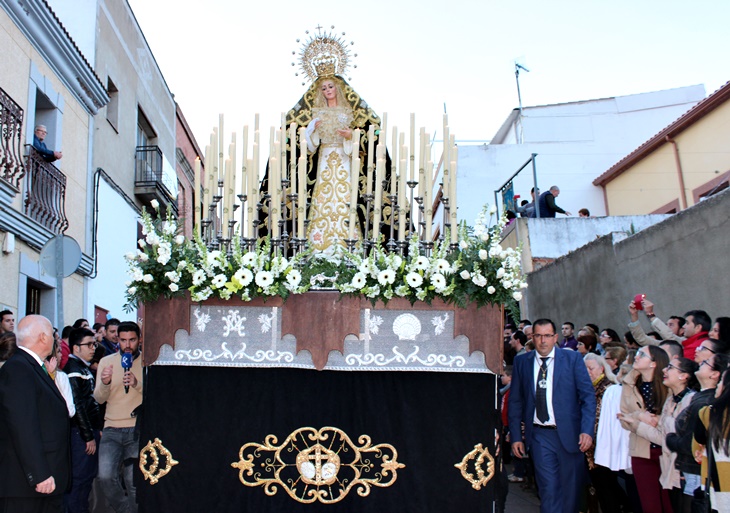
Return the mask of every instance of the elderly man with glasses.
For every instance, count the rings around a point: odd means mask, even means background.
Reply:
[[[97,345],[94,332],[87,328],[79,328],[71,331],[68,339],[72,353],[65,368],[72,388],[76,410],[76,414],[72,420],[71,441],[72,470],[73,474],[72,487],[68,494],[68,513],[89,512],[89,497],[94,479],[98,471],[98,454],[97,449],[103,424],[102,412],[94,397],[95,379],[90,367]]]

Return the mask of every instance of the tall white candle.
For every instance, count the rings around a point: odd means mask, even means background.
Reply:
[[[224,166],[224,161],[225,157],[223,152],[224,152],[225,143],[224,142],[224,116],[221,112],[219,115],[218,140],[218,181],[223,180]]]
[[[415,174],[415,168],[416,164],[415,159],[415,147],[416,149],[415,140],[415,113],[410,113],[410,153],[409,160],[410,158],[409,175],[409,181],[413,181]]]
[[[373,207],[374,219],[372,231],[373,241],[377,242],[380,232],[381,210],[383,189],[382,178],[385,168],[385,158],[381,158],[379,154],[376,165],[376,179],[374,205]],[[384,154],[384,150],[381,150],[380,154]]]
[[[247,216],[246,230],[244,237],[250,238],[253,237],[253,223],[256,210],[255,193],[249,185],[251,183],[250,176],[253,169],[253,160],[249,158],[246,162],[246,167],[248,171],[247,184],[247,206],[246,210]]]
[[[236,133],[232,132],[232,141],[229,145],[229,155],[230,165],[228,183],[226,194],[229,196],[229,207],[230,211],[229,216],[229,220],[234,220],[234,208],[236,196],[235,192],[236,188],[236,151],[237,147],[236,142]]]
[[[247,174],[250,173],[250,169],[248,167],[248,125],[245,125],[243,129],[242,142],[242,159],[241,163],[242,167],[241,184],[241,195],[248,195],[248,181]]]
[[[401,153],[402,157],[400,163],[400,182],[398,188],[398,210],[399,214],[398,223],[398,240],[405,240],[406,198],[405,192],[408,170],[408,162],[405,157],[407,154],[407,150]]]
[[[368,155],[367,159],[366,188],[366,194],[368,195],[372,194],[372,187],[373,169],[375,158],[374,148],[374,144],[375,134],[374,125],[370,124],[368,132]]]
[[[223,187],[222,210],[222,220],[221,233],[225,239],[228,235],[228,225],[230,218],[230,214],[231,210],[229,189],[231,170],[231,162],[230,158],[225,158],[224,165],[223,181],[224,185]]]
[[[426,181],[424,195],[424,203],[425,225],[424,240],[428,242],[432,241],[432,209],[433,205],[432,194],[432,186],[433,162],[429,160],[426,165],[425,170],[425,175]]]
[[[397,177],[396,169],[398,162],[398,153],[399,148],[398,139],[398,130],[396,126],[394,126],[392,132],[391,162],[390,192],[391,196],[395,195],[396,191],[396,181],[397,183],[396,175]]]
[[[451,230],[451,242],[454,243],[458,242],[458,220],[457,213],[456,190],[456,177],[458,157],[458,149],[454,146],[452,153],[453,160],[451,162],[451,187],[450,208]]]
[[[194,169],[195,178],[194,183],[193,206],[194,204],[194,225],[197,235],[201,235],[200,229],[201,217],[201,182],[202,184],[201,175],[201,161],[198,155],[195,160]]]

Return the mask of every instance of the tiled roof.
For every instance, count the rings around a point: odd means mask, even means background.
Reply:
[[[674,137],[694,124],[730,98],[730,80],[712,94],[695,105],[673,122],[641,145],[594,180],[593,185],[603,186],[646,157],[666,142],[668,138]]]

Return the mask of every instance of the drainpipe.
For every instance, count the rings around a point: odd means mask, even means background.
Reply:
[[[667,135],[665,138],[665,141],[673,145],[675,160],[676,164],[679,183],[680,191],[681,191],[680,198],[682,206],[682,210],[686,209],[688,205],[686,195],[686,191],[684,181],[683,171],[682,167],[677,143],[674,139]]]

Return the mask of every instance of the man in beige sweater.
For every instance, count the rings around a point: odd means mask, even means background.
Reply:
[[[99,449],[99,468],[98,475],[102,489],[109,503],[116,513],[137,513],[136,492],[133,482],[133,467],[138,459],[139,441],[135,431],[136,416],[135,409],[142,404],[143,390],[143,378],[140,354],[141,334],[139,326],[133,322],[121,322],[118,329],[119,352],[103,358],[99,364],[99,378],[93,395],[99,404],[106,403],[105,422]],[[134,358],[131,367],[126,372],[121,363],[126,353]],[[119,476],[119,467],[123,465],[124,488],[122,488]]]

